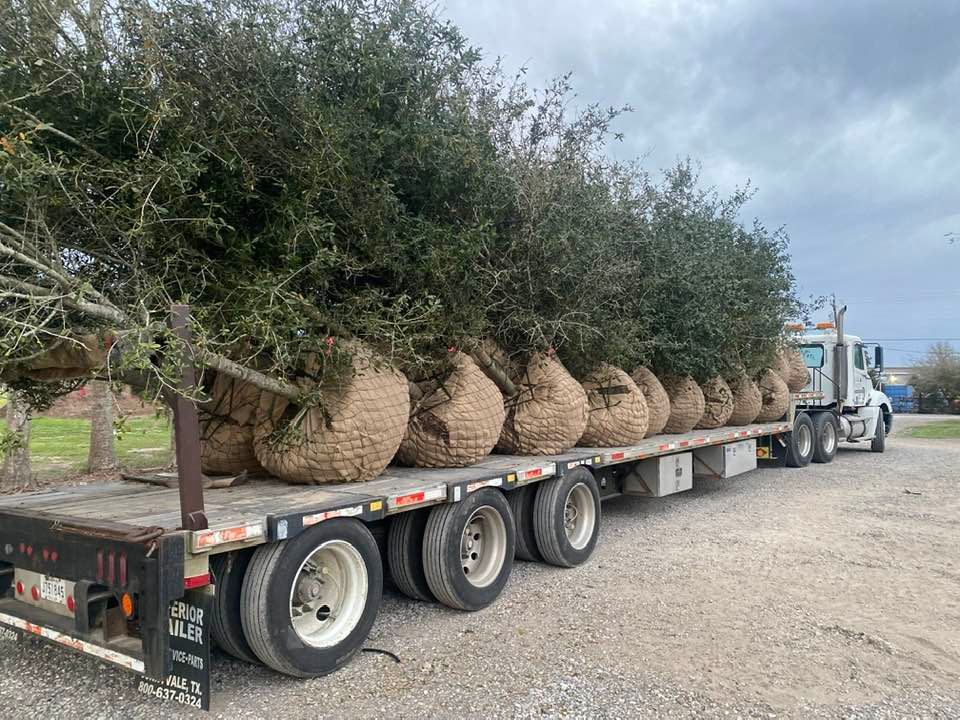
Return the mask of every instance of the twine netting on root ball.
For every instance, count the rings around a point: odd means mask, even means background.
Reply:
[[[789,404],[790,391],[780,375],[772,369],[768,369],[763,374],[758,383],[762,399],[762,407],[756,419],[757,422],[773,422],[779,420],[786,414]]]
[[[648,411],[648,424],[645,438],[661,432],[665,426],[670,415],[670,399],[662,384],[655,374],[647,368],[642,366],[635,369],[630,376],[644,395]]]
[[[809,373],[801,353],[795,347],[785,347],[780,350],[775,361],[774,368],[784,381],[790,392],[800,392],[807,384],[809,380]]]
[[[462,467],[477,462],[492,451],[501,433],[505,416],[504,399],[499,389],[483,372],[469,356],[458,352],[451,357],[449,371],[440,377],[411,385],[411,413],[405,436],[398,451],[396,459],[401,464],[422,467]]]
[[[729,382],[734,402],[733,410],[727,421],[729,425],[736,426],[746,425],[754,422],[760,413],[763,403],[758,384],[744,374]]]
[[[607,447],[636,444],[644,438],[648,425],[648,411],[645,397],[636,384],[625,371],[604,362],[586,377],[582,385],[587,394],[589,406],[589,414],[587,426],[578,444],[587,447]]]
[[[532,353],[521,366],[513,365],[512,378],[518,394],[506,399],[506,417],[496,448],[500,453],[527,455],[560,453],[574,447],[586,428],[588,420],[588,405],[586,393],[580,383],[575,380],[555,356],[543,353]]]
[[[222,374],[216,374],[209,388],[209,400],[198,405],[201,437],[201,467],[205,474],[237,474],[244,471],[253,472],[262,470],[255,453],[253,444],[254,426],[261,391],[254,386]]]
[[[409,416],[410,404],[408,381],[401,373],[362,350],[351,356],[353,374],[328,387],[320,387],[320,403],[314,406],[300,407],[286,399],[264,392],[259,403],[254,441],[256,455],[265,469],[285,481],[298,484],[318,484],[334,482],[360,482],[372,479],[384,470],[396,453],[404,436]],[[316,390],[308,375],[297,382],[307,390]]]
[[[691,431],[703,415],[705,407],[703,392],[693,378],[689,376],[666,376],[661,380],[670,400],[671,413],[664,428],[665,433],[672,434],[685,433]]]
[[[731,389],[721,376],[715,376],[700,386],[704,397],[705,408],[702,416],[698,422],[695,428],[706,429],[713,429],[725,426],[733,412],[734,402]]]

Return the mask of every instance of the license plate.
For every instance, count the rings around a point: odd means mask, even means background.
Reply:
[[[44,576],[41,581],[41,586],[40,590],[41,598],[48,601],[62,604],[66,604],[66,584],[64,580],[57,578]]]

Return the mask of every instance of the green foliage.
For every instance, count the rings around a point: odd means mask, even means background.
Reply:
[[[916,367],[910,382],[919,393],[926,395],[940,395],[948,401],[953,399],[960,398],[960,353],[947,342],[937,342],[929,348],[926,356]]]
[[[337,339],[357,338],[414,376],[429,370],[447,350],[493,336],[509,353],[524,354],[553,347],[578,376],[605,360],[629,369],[638,364],[699,377],[765,364],[779,339],[783,321],[798,311],[784,233],[738,221],[749,192],[724,199],[699,187],[694,166],[683,162],[654,183],[638,166],[616,164],[604,154],[620,109],[591,106],[576,114],[568,77],[538,93],[484,63],[458,30],[416,0],[321,0],[307,4],[268,0],[137,0],[88,4],[59,0],[14,0],[0,19],[0,188],[0,367],[27,364],[54,344],[74,343],[76,335],[111,329],[124,353],[111,354],[111,370],[148,374],[172,386],[182,363],[164,326],[172,301],[191,304],[198,346],[276,377],[293,379],[311,364],[320,380],[334,380],[351,366]],[[39,404],[72,386],[34,383],[12,379]]]

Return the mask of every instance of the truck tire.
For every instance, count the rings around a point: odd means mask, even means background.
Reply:
[[[883,453],[885,450],[885,444],[886,434],[885,424],[882,415],[877,418],[874,436],[871,442],[871,451],[875,453]]]
[[[888,435],[891,433],[893,425],[894,420],[893,416],[893,412],[884,408],[882,411],[882,414],[885,434]]]
[[[512,511],[516,527],[516,540],[515,557],[521,560],[539,562],[543,559],[537,546],[534,524],[534,507],[537,487],[533,485],[525,485],[508,493],[507,497]]]
[[[816,443],[814,425],[809,415],[805,413],[801,413],[796,416],[792,431],[788,437],[786,453],[786,465],[793,468],[806,467],[812,460]]]
[[[598,487],[591,471],[581,466],[567,475],[542,482],[537,490],[535,505],[535,528],[538,547],[546,562],[561,567],[573,567],[586,561],[593,552],[598,538],[601,512]]]
[[[431,592],[425,576],[423,561],[423,550],[424,532],[429,514],[429,510],[416,510],[403,513],[393,518],[388,531],[388,547],[387,556],[390,575],[399,590],[410,598],[427,602],[433,602],[435,598]]]
[[[335,671],[347,663],[363,644],[376,618],[381,601],[383,576],[381,560],[374,537],[361,522],[346,517],[322,522],[289,540],[262,545],[255,551],[248,567],[241,595],[243,629],[252,650],[263,663],[279,672],[298,677],[316,677]]]
[[[813,415],[813,426],[815,443],[812,461],[818,463],[828,463],[833,460],[837,452],[839,441],[839,424],[831,412],[820,412]]]
[[[498,597],[506,583],[512,569],[515,551],[515,524],[509,504],[501,492],[491,488],[484,488],[469,495],[462,502],[438,506],[432,509],[426,525],[423,555],[426,578],[430,589],[438,601],[454,609],[473,611],[486,607]]]
[[[241,596],[244,577],[254,552],[252,548],[213,556],[210,560],[210,568],[215,580],[215,593],[211,613],[211,635],[214,642],[220,649],[237,659],[250,663],[259,664],[259,660],[247,641],[242,628]]]

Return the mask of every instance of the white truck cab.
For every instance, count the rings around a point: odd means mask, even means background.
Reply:
[[[809,371],[809,380],[805,390],[823,393],[822,399],[805,401],[802,409],[815,418],[820,414],[829,413],[835,423],[833,428],[825,427],[832,423],[824,416],[817,424],[828,436],[836,429],[837,439],[850,442],[870,439],[873,452],[884,452],[885,438],[892,428],[892,403],[879,387],[879,379],[883,364],[883,351],[881,346],[874,346],[873,366],[862,339],[844,332],[843,323],[846,306],[835,312],[835,322],[816,324],[818,332],[806,333],[799,338],[800,350]],[[830,442],[830,438],[816,438],[822,442]]]

